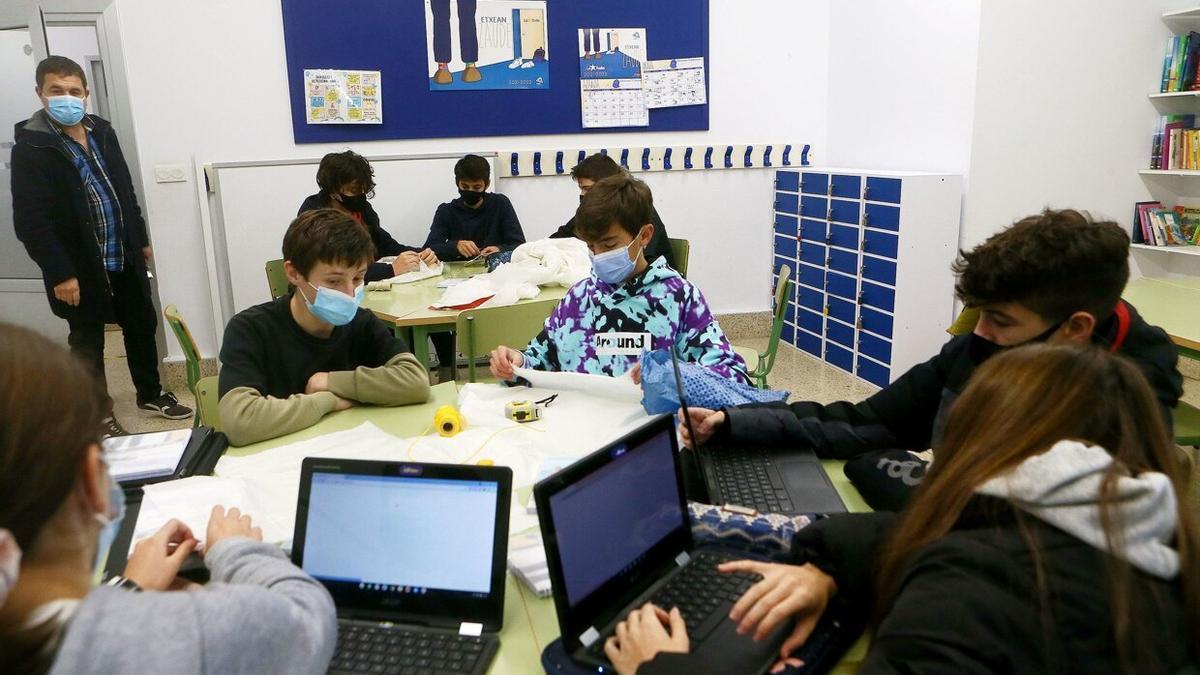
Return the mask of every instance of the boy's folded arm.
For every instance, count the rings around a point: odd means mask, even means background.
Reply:
[[[377,367],[361,366],[353,370],[329,372],[329,391],[341,398],[376,405],[403,405],[428,401],[430,388],[428,373],[411,353],[405,352],[391,357],[384,365]]]
[[[243,386],[233,388],[220,398],[219,413],[222,429],[233,445],[241,446],[293,432],[311,426],[336,407],[336,395],[330,392],[319,392],[312,394],[295,394],[285,399],[265,396],[252,387]]]

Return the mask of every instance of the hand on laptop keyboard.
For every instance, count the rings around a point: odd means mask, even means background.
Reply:
[[[732,619],[739,622],[738,631],[742,635],[753,632],[755,639],[762,639],[778,626],[794,617],[797,623],[781,648],[782,654],[789,655],[804,644],[813,631],[837,589],[835,580],[813,565],[807,564],[800,566],[743,560],[719,564],[721,572],[753,573],[762,575],[762,580],[751,586],[737,602],[730,614]]]

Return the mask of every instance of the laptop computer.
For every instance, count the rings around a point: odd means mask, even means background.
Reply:
[[[704,494],[691,494],[692,498],[706,503],[739,507],[751,511],[792,515],[815,513],[840,513],[848,510],[812,449],[796,448],[775,448],[704,444],[693,448],[700,475],[700,481],[688,481],[689,486],[701,483]],[[697,438],[692,430],[677,357],[671,349],[677,391],[691,439]]]
[[[682,487],[673,417],[661,416],[535,485],[534,491],[564,650],[575,661],[607,672],[611,667],[602,650],[605,641],[630,611],[651,600],[663,608],[679,607],[687,626],[692,651],[705,660],[706,672],[740,673],[763,672],[774,660],[789,627],[781,626],[760,643],[736,634],[736,624],[727,618],[734,603],[758,579],[757,575],[719,573],[716,564],[741,557],[731,552],[695,548]]]
[[[498,650],[504,607],[507,544],[512,475],[510,468],[311,458],[303,460],[292,560],[329,590],[337,608],[340,635],[329,673],[363,673],[449,672],[483,674]]]

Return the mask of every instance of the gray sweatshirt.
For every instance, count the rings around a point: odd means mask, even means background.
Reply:
[[[138,592],[106,587],[97,588],[84,598],[67,627],[50,673],[188,673],[222,675],[241,673],[325,673],[336,643],[337,623],[333,601],[324,587],[288,561],[279,547],[243,538],[220,540],[206,556],[212,581],[201,590],[190,592]]]

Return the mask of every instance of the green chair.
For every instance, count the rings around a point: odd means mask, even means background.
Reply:
[[[973,332],[980,316],[980,311],[976,308],[972,308],[968,307],[963,309],[951,325],[946,329],[949,334],[953,336],[957,336]]]
[[[221,429],[218,406],[219,400],[218,376],[209,376],[200,379],[197,383],[195,393],[198,415],[202,419],[204,424],[217,430]]]
[[[668,242],[670,247],[675,264],[674,268],[682,277],[686,279],[690,252],[690,244],[688,240],[684,239],[668,238]]]
[[[1180,401],[1173,415],[1174,432],[1176,444],[1180,446],[1191,446],[1200,448],[1200,409],[1184,402]]]
[[[519,349],[524,346],[540,332],[545,322],[559,302],[558,298],[506,306],[465,310],[459,313],[456,323],[457,349],[467,358],[468,382],[476,382],[476,362],[479,357],[486,355],[498,346],[504,345]]]
[[[192,394],[198,398],[196,387],[201,378],[200,373],[200,355],[194,339],[187,325],[181,316],[176,306],[172,304],[164,308],[163,315],[176,337],[184,354],[187,387]],[[204,423],[203,416],[197,412],[194,416],[194,426],[199,426]]]
[[[280,259],[265,262],[265,271],[270,292],[272,299],[278,298],[287,294],[290,290],[290,285],[288,281],[284,265],[284,260]]]
[[[768,388],[767,377],[774,365],[788,301],[794,286],[791,276],[792,270],[786,265],[781,265],[774,295],[774,314],[770,334],[766,351],[760,352],[742,347],[734,347],[735,351],[746,360],[751,380],[756,386],[762,389]]]

